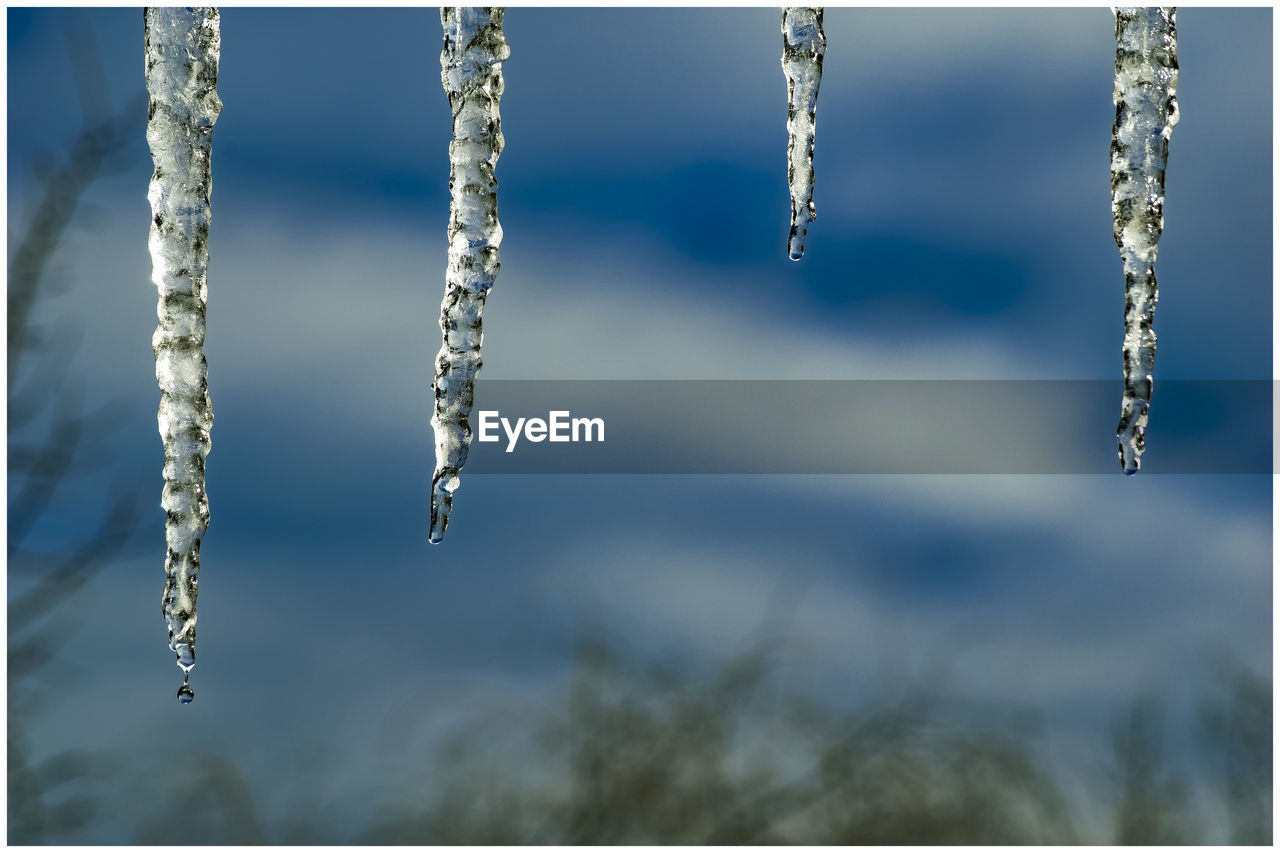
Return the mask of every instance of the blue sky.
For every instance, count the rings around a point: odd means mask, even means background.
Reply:
[[[76,744],[127,754],[139,768],[162,765],[173,740],[238,756],[267,810],[289,811],[283,767],[310,743],[324,743],[347,762],[323,778],[337,801],[368,808],[421,758],[379,734],[390,725],[423,741],[484,708],[535,707],[558,682],[584,629],[603,629],[632,654],[715,662],[743,649],[780,600],[794,600],[782,679],[788,687],[851,703],[873,690],[878,662],[954,659],[946,688],[960,695],[1047,708],[1065,738],[1148,684],[1188,701],[1202,675],[1186,663],[1222,646],[1262,673],[1272,668],[1270,477],[463,477],[446,543],[426,545],[430,383],[444,266],[449,112],[439,85],[436,10],[225,9],[214,162],[208,352],[215,423],[207,476],[213,520],[204,545],[196,703],[181,709],[159,612],[163,532],[159,509],[146,518],[141,553],[113,564],[63,616],[78,638],[56,672],[78,688],[31,732],[41,750]],[[503,268],[486,310],[485,378],[1118,378],[1123,282],[1111,231],[1107,172],[1114,42],[1107,10],[826,10],[828,49],[818,111],[816,219],[801,264],[786,260],[785,99],[776,10],[509,10],[500,189]],[[1271,12],[1180,9],[1181,119],[1172,136],[1160,279],[1158,379],[1271,379]],[[109,473],[159,500],[160,455],[151,346],[155,297],[146,245],[149,162],[139,112],[137,137],[119,172],[97,183],[59,258],[75,290],[42,306],[43,320],[79,322],[86,332],[77,368],[96,399],[119,398],[130,415],[109,449]],[[59,26],[71,19],[91,26],[114,105],[143,91],[139,10],[9,10],[9,221],[18,234],[31,205],[28,163],[41,150],[64,155],[81,111]],[[50,542],[78,541],[108,479],[60,502],[45,532]],[[1148,441],[1157,454],[1162,416],[1157,389]],[[122,802],[118,831],[147,808]]]

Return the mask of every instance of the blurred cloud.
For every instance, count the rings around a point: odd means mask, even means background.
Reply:
[[[479,714],[526,716],[563,677],[582,631],[603,627],[643,658],[673,654],[713,663],[776,628],[785,682],[845,702],[873,690],[878,676],[915,667],[961,695],[1046,706],[1069,731],[1149,682],[1190,688],[1187,661],[1220,643],[1261,673],[1272,670],[1270,477],[504,477],[464,475],[448,543],[425,545],[430,389],[444,261],[448,114],[436,79],[434,10],[223,9],[223,110],[215,138],[208,353],[215,422],[208,475],[213,518],[204,553],[197,701],[179,716],[158,607],[162,554],[118,560],[67,612],[76,652],[54,672],[68,689],[31,730],[43,746],[104,748],[171,773],[174,748],[237,755],[265,813],[289,814],[298,797],[288,770],[320,743],[340,755],[341,777],[325,777],[330,807],[360,814],[436,768],[421,757],[446,731]],[[503,269],[486,310],[485,378],[1073,378],[1115,378],[1123,291],[1107,201],[1106,154],[1111,118],[1111,18],[1102,10],[827,10],[828,55],[818,118],[818,217],[803,264],[785,261],[784,94],[776,10],[510,10],[502,161]],[[1271,378],[1271,28],[1266,10],[1182,9],[1183,117],[1174,134],[1162,259],[1159,378]],[[131,484],[159,488],[152,346],[156,300],[146,247],[148,158],[140,126],[131,166],[90,193],[103,215],[82,225],[58,255],[72,292],[41,307],[43,319],[78,321],[86,330],[77,369],[95,397],[120,396],[134,425],[105,450]],[[58,22],[73,15],[94,26],[117,104],[142,88],[138,10],[9,10],[9,222],[24,222],[30,156],[62,146],[79,124]],[[88,488],[58,507],[46,533],[73,540],[98,492]],[[1024,441],[1059,445],[1093,440],[1067,421]],[[711,419],[690,414],[691,453],[716,438]],[[120,803],[118,838],[136,804]],[[158,772],[148,802],[169,790]],[[147,541],[162,542],[157,508]]]

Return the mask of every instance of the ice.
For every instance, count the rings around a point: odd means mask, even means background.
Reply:
[[[1163,223],[1166,166],[1170,135],[1179,118],[1175,92],[1179,74],[1176,51],[1176,9],[1171,7],[1115,8],[1116,48],[1114,101],[1116,110],[1111,150],[1111,175],[1114,236],[1122,258],[1125,278],[1124,393],[1121,416],[1117,430],[1120,460],[1125,474],[1137,474],[1144,449],[1156,345],[1153,322],[1158,296],[1154,266]]]
[[[435,435],[436,462],[430,497],[430,542],[439,544],[448,525],[453,493],[459,485],[458,471],[465,464],[471,440],[469,418],[473,405],[475,377],[481,366],[482,313],[486,297],[499,271],[499,245],[503,235],[498,219],[495,166],[504,144],[498,107],[503,90],[502,63],[510,54],[502,32],[503,8],[441,7],[441,18],[445,42],[441,57],[441,78],[453,115],[453,137],[449,148],[451,205],[448,229],[448,261],[440,320],[443,342],[435,363],[433,431]]]
[[[207,385],[207,367],[204,354],[211,178],[210,162],[212,130],[222,106],[216,91],[220,44],[219,13],[214,7],[144,9],[145,75],[150,101],[146,134],[155,167],[148,194],[152,210],[149,246],[152,262],[152,279],[158,290],[158,324],[153,337],[157,380],[162,395],[157,418],[164,449],[162,506],[166,513],[166,578],[161,607],[169,630],[169,645],[184,673],[194,667],[200,542],[208,526],[209,511],[205,485],[205,463],[213,420]],[[179,696],[185,703],[194,695],[188,686]]]
[[[816,209],[813,201],[814,179],[813,160],[816,102],[821,79],[825,42],[823,30],[823,8],[783,8],[782,26],[783,42],[782,66],[788,82],[788,181],[791,203],[791,222],[788,244],[789,258],[799,260],[803,255],[808,224],[816,218]]]

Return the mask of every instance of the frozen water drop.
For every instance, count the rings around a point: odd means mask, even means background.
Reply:
[[[194,665],[197,586],[200,544],[210,517],[203,476],[213,417],[207,386],[207,366],[204,351],[211,179],[210,158],[213,126],[222,106],[216,91],[220,46],[219,10],[208,7],[168,7],[144,9],[145,80],[150,102],[146,135],[155,168],[148,192],[152,213],[149,246],[152,262],[152,280],[158,291],[158,323],[152,339],[161,398],[157,418],[164,449],[162,506],[165,510],[167,550],[162,608],[169,632],[169,645],[185,672]]]
[[[816,208],[813,201],[814,181],[813,154],[814,149],[816,102],[821,78],[825,44],[822,8],[783,8],[782,24],[783,44],[782,64],[788,84],[788,181],[791,203],[791,221],[788,243],[789,258],[794,261],[802,259],[808,224],[816,218]]]
[[[1153,325],[1159,289],[1154,266],[1163,225],[1166,168],[1170,135],[1179,118],[1176,93],[1178,79],[1176,9],[1171,7],[1115,8],[1116,42],[1114,101],[1116,108],[1111,147],[1111,176],[1114,237],[1121,254],[1125,279],[1125,299],[1123,353],[1124,389],[1121,418],[1117,427],[1120,460],[1125,474],[1134,475],[1141,468],[1157,343]]]
[[[504,9],[483,7],[441,7],[440,12],[445,41],[441,56],[441,78],[453,115],[453,136],[450,146],[450,217],[447,232],[449,243],[445,293],[440,319],[443,341],[435,362],[433,427],[436,459],[430,497],[430,543],[441,543],[447,526],[460,470],[465,463],[471,440],[469,419],[473,406],[475,376],[481,367],[482,315],[485,300],[498,272],[502,230],[498,220],[496,164],[504,146],[499,109],[503,88],[502,63],[510,53],[503,35]]]

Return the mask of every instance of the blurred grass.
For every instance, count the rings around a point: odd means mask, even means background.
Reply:
[[[707,678],[644,669],[599,644],[587,643],[561,699],[527,725],[536,753],[523,761],[538,769],[531,780],[489,753],[484,745],[511,734],[472,725],[442,747],[434,769],[446,781],[438,792],[388,809],[375,824],[351,839],[370,844],[929,844],[1196,844],[1205,838],[1189,799],[1193,788],[1207,792],[1211,807],[1227,812],[1232,844],[1271,843],[1270,685],[1242,670],[1233,670],[1221,695],[1204,699],[1201,718],[1210,721],[1200,763],[1188,766],[1174,760],[1165,735],[1165,709],[1158,697],[1144,694],[1116,713],[1111,742],[1097,745],[1105,760],[1091,778],[1069,779],[1050,761],[1038,722],[1023,711],[975,719],[924,686],[850,712],[822,706],[772,689],[761,656],[746,656]],[[1065,791],[1072,781],[1094,794],[1088,814]]]
[[[62,318],[43,329],[36,320],[40,304],[70,291],[72,283],[58,276],[57,255],[84,206],[82,198],[88,186],[116,166],[129,132],[143,114],[140,100],[113,114],[91,33],[68,20],[65,33],[82,98],[83,128],[61,162],[49,155],[33,166],[38,195],[20,236],[10,235],[7,286],[7,365],[8,465],[7,566],[9,585],[7,667],[8,834],[10,843],[38,843],[49,837],[89,825],[95,816],[93,787],[109,770],[96,756],[66,751],[36,758],[30,755],[24,737],[25,726],[59,693],[48,672],[68,634],[58,616],[87,582],[120,554],[133,537],[140,496],[122,482],[110,488],[95,527],[80,542],[41,542],[40,521],[56,516],[58,496],[84,486],[85,475],[100,470],[107,455],[101,452],[119,421],[110,407],[87,411],[72,368],[78,342],[77,331]]]

